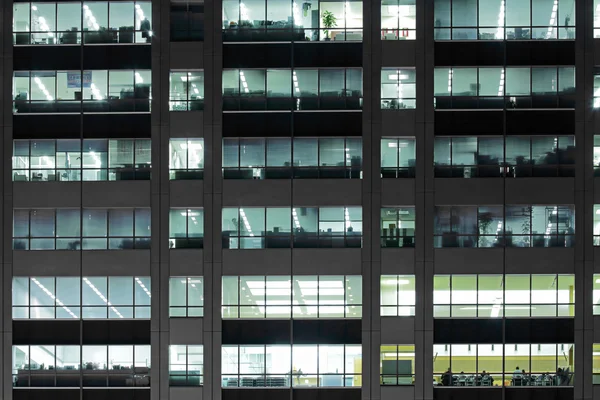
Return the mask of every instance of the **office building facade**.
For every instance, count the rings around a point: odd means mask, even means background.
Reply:
[[[9,0],[0,5],[1,65],[2,182],[0,307],[2,315],[1,399],[145,399],[151,400],[323,399],[600,399],[600,294],[600,162],[600,0],[149,0],[145,1]]]

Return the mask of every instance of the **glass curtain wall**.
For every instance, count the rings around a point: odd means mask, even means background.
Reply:
[[[438,67],[434,68],[434,100],[436,109],[516,109],[541,108],[545,109],[558,108],[571,109],[575,107],[575,67],[559,67],[458,67],[454,68]]]
[[[30,113],[82,113],[131,112],[150,112],[151,88],[151,70],[128,70],[117,70],[29,71],[13,71],[13,113],[17,114]]]
[[[223,69],[223,111],[297,110],[362,110],[362,68],[323,68],[316,69]]]
[[[262,208],[258,207],[230,208],[222,208],[222,237],[224,249],[291,248],[293,243],[293,248],[360,248],[362,244],[362,207],[345,207],[295,207],[291,208],[281,207]]]
[[[13,386],[19,388],[28,387],[150,387],[151,368],[150,345],[14,345],[12,349],[12,366]]]
[[[288,319],[305,319],[362,318],[362,276],[223,276],[222,281],[222,318],[227,319],[255,319],[259,318]]]
[[[434,385],[449,386],[574,386],[574,344],[497,344],[434,344]]]
[[[113,277],[14,277],[12,284],[12,309],[13,319],[150,319],[151,287],[150,277]]]
[[[504,275],[434,275],[434,318],[468,318],[537,317],[574,317],[575,311],[575,286],[574,275],[538,274],[508,274]]]
[[[151,139],[59,139],[57,140],[14,140],[12,161],[13,181],[30,181],[34,182],[65,181],[149,180],[151,175]]]
[[[575,214],[574,205],[508,205],[504,206],[436,206],[434,218],[434,247],[569,247],[573,247],[575,242]]]
[[[301,2],[290,0],[223,0],[222,18],[223,24],[223,42],[298,41],[363,41],[363,6],[362,1],[352,0],[348,1],[334,0],[308,0]]]
[[[18,45],[78,45],[83,44],[149,44],[153,35],[152,28],[152,12],[151,1],[95,1],[85,2],[16,2],[13,6],[13,44]]]
[[[435,40],[563,40],[574,40],[576,20],[575,0],[435,0],[434,4],[435,22]]]
[[[13,209],[13,250],[107,250],[149,249],[151,240],[150,209],[145,208],[135,209]]]
[[[362,176],[362,138],[315,138],[304,137],[300,138],[223,138],[223,175],[225,179],[342,179],[347,178],[359,180]]]
[[[493,177],[573,177],[575,173],[575,136],[517,136],[495,137],[468,137],[436,137],[434,143],[434,171],[436,177],[450,178]]]
[[[362,349],[360,344],[333,344],[295,345],[284,344],[280,345],[224,345],[221,350],[222,384],[223,388],[250,387],[361,387],[362,383]]]

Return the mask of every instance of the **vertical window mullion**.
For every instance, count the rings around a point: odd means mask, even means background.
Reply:
[[[453,278],[452,280],[453,275],[450,275],[449,284],[450,297],[449,295],[450,303],[450,308],[449,313],[450,317],[452,317],[453,311],[453,301],[452,297],[453,293],[452,288],[452,284]]]

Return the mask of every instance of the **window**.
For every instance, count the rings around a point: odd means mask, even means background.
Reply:
[[[82,33],[84,44],[119,44],[150,43],[152,35],[151,25],[152,17],[151,1],[106,2],[108,1],[63,3],[44,2],[40,3],[31,2],[15,3],[13,7],[14,16],[13,23],[14,45],[73,45],[82,44]]]
[[[237,0],[223,0],[223,42],[272,41],[363,41],[363,28],[362,1],[353,0],[345,2],[338,2],[329,0],[308,0],[301,3],[290,0],[247,1]]]
[[[435,247],[497,247],[502,246],[502,237],[503,211],[502,206],[485,206],[481,207],[473,206],[437,206],[435,209],[435,222],[434,243]]]
[[[20,387],[150,387],[151,366],[150,345],[44,345],[14,345],[12,349],[12,368],[13,386]]]
[[[593,315],[600,315],[600,274],[594,274],[593,291]]]
[[[332,179],[360,179],[362,175],[362,138],[337,137],[327,138],[315,138],[304,137],[300,138],[223,138],[223,175],[225,179]]]
[[[169,317],[203,317],[203,312],[204,301],[203,294],[203,277],[170,277],[169,292]]]
[[[255,207],[223,208],[222,221],[223,248],[230,249],[291,248],[293,239],[294,248],[334,248],[338,247],[357,248],[362,247],[362,207],[300,207],[296,208],[276,207],[263,208]]]
[[[538,274],[508,275],[434,275],[434,318],[472,318],[533,317],[574,317],[575,309],[575,300],[574,275]]]
[[[223,69],[223,111],[268,110],[362,110],[362,68],[323,68],[319,69]]]
[[[170,208],[169,225],[169,249],[194,248],[203,248],[203,237],[204,225],[203,208],[186,209],[180,208]]]
[[[521,205],[517,206],[506,206],[505,214],[506,218],[505,228],[506,242],[506,246],[529,247],[573,247],[575,243],[575,208],[571,205],[542,205],[524,206]]]
[[[204,365],[203,345],[169,345],[169,386],[203,386]]]
[[[362,318],[362,276],[223,276],[222,281],[222,313],[223,319],[243,319],[272,318],[276,319],[353,318]]]
[[[380,300],[381,308],[380,310],[381,316],[414,316],[416,300],[415,275],[382,275],[380,281],[381,298]]]
[[[416,73],[414,69],[398,69],[384,68],[381,72],[381,109],[412,109],[416,108]]]
[[[184,1],[172,1],[170,5],[170,42],[193,41],[204,41],[204,0],[186,0]]]
[[[406,247],[414,247],[415,235],[415,207],[387,207],[381,209],[381,247],[389,248]]]
[[[381,0],[381,40],[416,40],[416,0]]]
[[[151,84],[151,70],[86,70],[84,71],[14,71],[13,80],[13,112],[21,114],[26,113],[82,113],[133,112],[150,112]]]
[[[434,99],[436,109],[501,109],[556,108],[575,108],[575,67],[569,67],[474,67],[444,68],[440,67],[434,69]]]
[[[12,288],[12,306],[13,319],[150,319],[151,292],[150,277],[129,277],[53,277],[14,277]]]
[[[434,220],[434,247],[525,247],[573,247],[575,240],[575,214],[574,205],[507,205],[504,209],[500,206],[436,206]]]
[[[575,136],[508,136],[504,137],[436,137],[434,144],[434,154],[435,176],[448,178],[453,177],[461,178],[482,177],[570,177],[575,175]]]
[[[124,209],[15,209],[13,213],[13,250],[97,250],[150,249],[150,209]]]
[[[362,350],[361,345],[338,344],[316,345],[224,345],[221,350],[222,384],[224,388],[241,387],[291,387],[321,387],[362,387]]]
[[[575,175],[575,138],[572,136],[561,136],[557,137],[545,136],[533,136],[529,137],[513,136],[508,136],[506,139],[506,164],[510,167],[508,171],[508,176],[519,177],[571,177]]]
[[[55,181],[80,181],[149,180],[151,175],[151,139],[60,139],[56,140],[13,140],[13,181],[32,181],[36,182]]]
[[[594,81],[593,108],[600,108],[600,68],[595,68],[594,73]],[[596,37],[600,37],[600,29],[594,29]],[[596,12],[598,20],[600,22],[600,7]],[[595,0],[596,2],[600,2],[600,0]]]
[[[413,385],[415,374],[415,345],[381,345],[380,352],[380,381],[381,385]]]
[[[596,385],[600,384],[600,344],[594,343],[593,346],[593,384]]]
[[[170,84],[169,103],[169,107],[170,111],[183,111],[204,110],[204,71],[171,71],[169,80]]]
[[[594,176],[600,176],[600,135],[594,135],[593,163],[594,167]]]
[[[415,138],[381,138],[381,178],[415,178],[416,154],[416,142]]]
[[[434,385],[453,386],[573,386],[574,380],[574,344],[434,344]]]
[[[203,179],[204,159],[204,139],[170,139],[169,144],[169,175],[171,180]]]
[[[435,40],[546,40],[553,39],[575,40],[575,0],[435,0],[434,6],[435,20]]]

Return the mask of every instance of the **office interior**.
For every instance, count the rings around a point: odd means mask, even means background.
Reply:
[[[119,44],[150,43],[152,35],[151,25],[152,17],[151,1],[82,1],[80,2],[19,2],[13,4],[13,33],[15,45],[50,45],[107,44]]]
[[[222,387],[250,387],[254,386],[279,387],[360,387],[362,383],[362,349],[360,345],[328,344],[318,344],[314,345],[268,345],[250,346],[238,345],[234,346],[224,345],[221,350],[222,362]]]
[[[320,318],[324,319],[353,318],[362,318],[362,276],[326,276],[222,276],[222,315],[223,319],[288,318]]]
[[[434,344],[433,354],[434,376],[434,385],[451,386],[572,386],[575,380],[574,361],[574,344],[503,344]],[[442,377],[448,370],[451,374],[450,379]],[[482,378],[483,371],[492,378]]]
[[[435,40],[545,40],[560,39],[571,40],[575,39],[575,0],[435,0],[434,6],[435,12]]]

